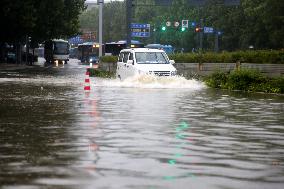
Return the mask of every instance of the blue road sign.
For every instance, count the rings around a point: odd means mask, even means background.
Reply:
[[[134,37],[150,37],[150,24],[134,23],[132,23],[131,26],[131,32],[132,30],[131,36]]]
[[[71,38],[67,41],[69,41],[69,43],[74,44],[79,44],[84,42],[82,38],[80,38],[82,37],[78,35],[76,36],[75,36]]]
[[[204,33],[214,33],[214,28],[212,27],[204,27],[203,30]]]

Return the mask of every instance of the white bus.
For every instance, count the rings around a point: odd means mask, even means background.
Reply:
[[[66,64],[69,59],[70,47],[69,42],[61,39],[55,39],[51,40],[45,41],[44,46],[44,57],[48,63],[53,63],[57,60],[59,63],[61,62]]]

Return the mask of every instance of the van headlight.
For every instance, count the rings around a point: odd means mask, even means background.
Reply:
[[[177,71],[171,71],[171,76],[175,76],[177,73]]]

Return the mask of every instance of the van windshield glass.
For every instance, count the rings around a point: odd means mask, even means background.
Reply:
[[[61,54],[66,55],[64,54],[69,54],[69,44],[64,42],[55,42],[54,45],[54,53],[57,54]]]
[[[139,64],[167,64],[169,63],[166,57],[165,53],[159,52],[136,52],[135,54],[136,58],[136,62]]]

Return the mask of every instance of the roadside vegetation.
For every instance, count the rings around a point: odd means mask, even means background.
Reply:
[[[284,34],[283,19],[283,10],[284,0],[241,0],[239,6],[225,6],[222,0],[207,0],[205,6],[195,6],[187,0],[172,0],[172,6],[150,6],[155,4],[156,0],[133,0],[133,15],[132,19],[133,23],[149,23],[154,31],[149,38],[142,39],[134,38],[146,44],[150,43],[171,44],[178,52],[182,47],[185,52],[191,52],[193,48],[197,49],[199,45],[198,37],[199,35],[191,25],[193,21],[198,27],[200,24],[200,18],[203,18],[203,26],[214,27],[214,30],[222,32],[219,38],[219,49],[228,51],[245,50],[250,48],[257,49],[282,49],[284,44],[283,32]],[[117,41],[125,39],[126,28],[125,25],[126,16],[125,11],[125,1],[111,1],[104,4],[104,21],[103,25],[104,31],[104,41],[108,42]],[[82,30],[90,30],[97,31],[98,27],[99,6],[84,12],[80,16],[80,26]],[[215,42],[215,34],[204,34],[203,47],[204,51],[213,51]],[[180,22],[183,20],[189,20],[191,26],[182,31],[180,26],[177,28],[172,25],[176,21]],[[167,27],[166,24],[167,20],[171,22],[171,26]]]
[[[94,77],[109,78],[113,78],[115,77],[115,73],[99,69],[89,68],[87,69],[88,73],[89,71],[90,77]]]
[[[284,51],[282,50],[260,50],[256,51],[242,51],[228,52],[216,53],[212,52],[200,53],[183,53],[173,54],[169,55],[170,59],[172,59],[179,63],[234,63],[238,62],[251,63],[256,63],[277,64],[284,64]]]
[[[229,73],[221,72],[216,72],[209,76],[204,79],[205,83],[210,87],[215,88],[233,90],[238,90],[254,92],[277,93],[284,93],[284,76],[280,77],[272,78],[265,76],[259,72],[255,70],[252,70],[242,69],[240,70],[233,70],[235,71]]]
[[[255,51],[242,51],[228,52],[216,53],[212,52],[198,53],[183,53],[171,54],[170,53],[169,58],[175,60],[175,62],[180,63],[234,63],[238,62],[245,63],[252,63],[279,64],[284,64],[284,50],[257,50]],[[106,62],[113,63],[117,62],[117,56],[102,56],[100,59],[101,62]]]
[[[118,59],[118,56],[103,56],[101,57],[100,58],[100,62],[112,63],[116,63]]]
[[[79,33],[79,16],[85,9],[85,0],[12,0],[14,1],[1,0],[0,7],[0,25],[2,26],[0,32],[0,63],[2,62],[6,63],[7,58],[14,59],[14,52],[17,63],[21,63],[21,48],[28,42],[28,47],[32,49],[36,48],[46,40],[59,38],[66,39]],[[10,55],[9,57],[7,51],[11,51]]]

